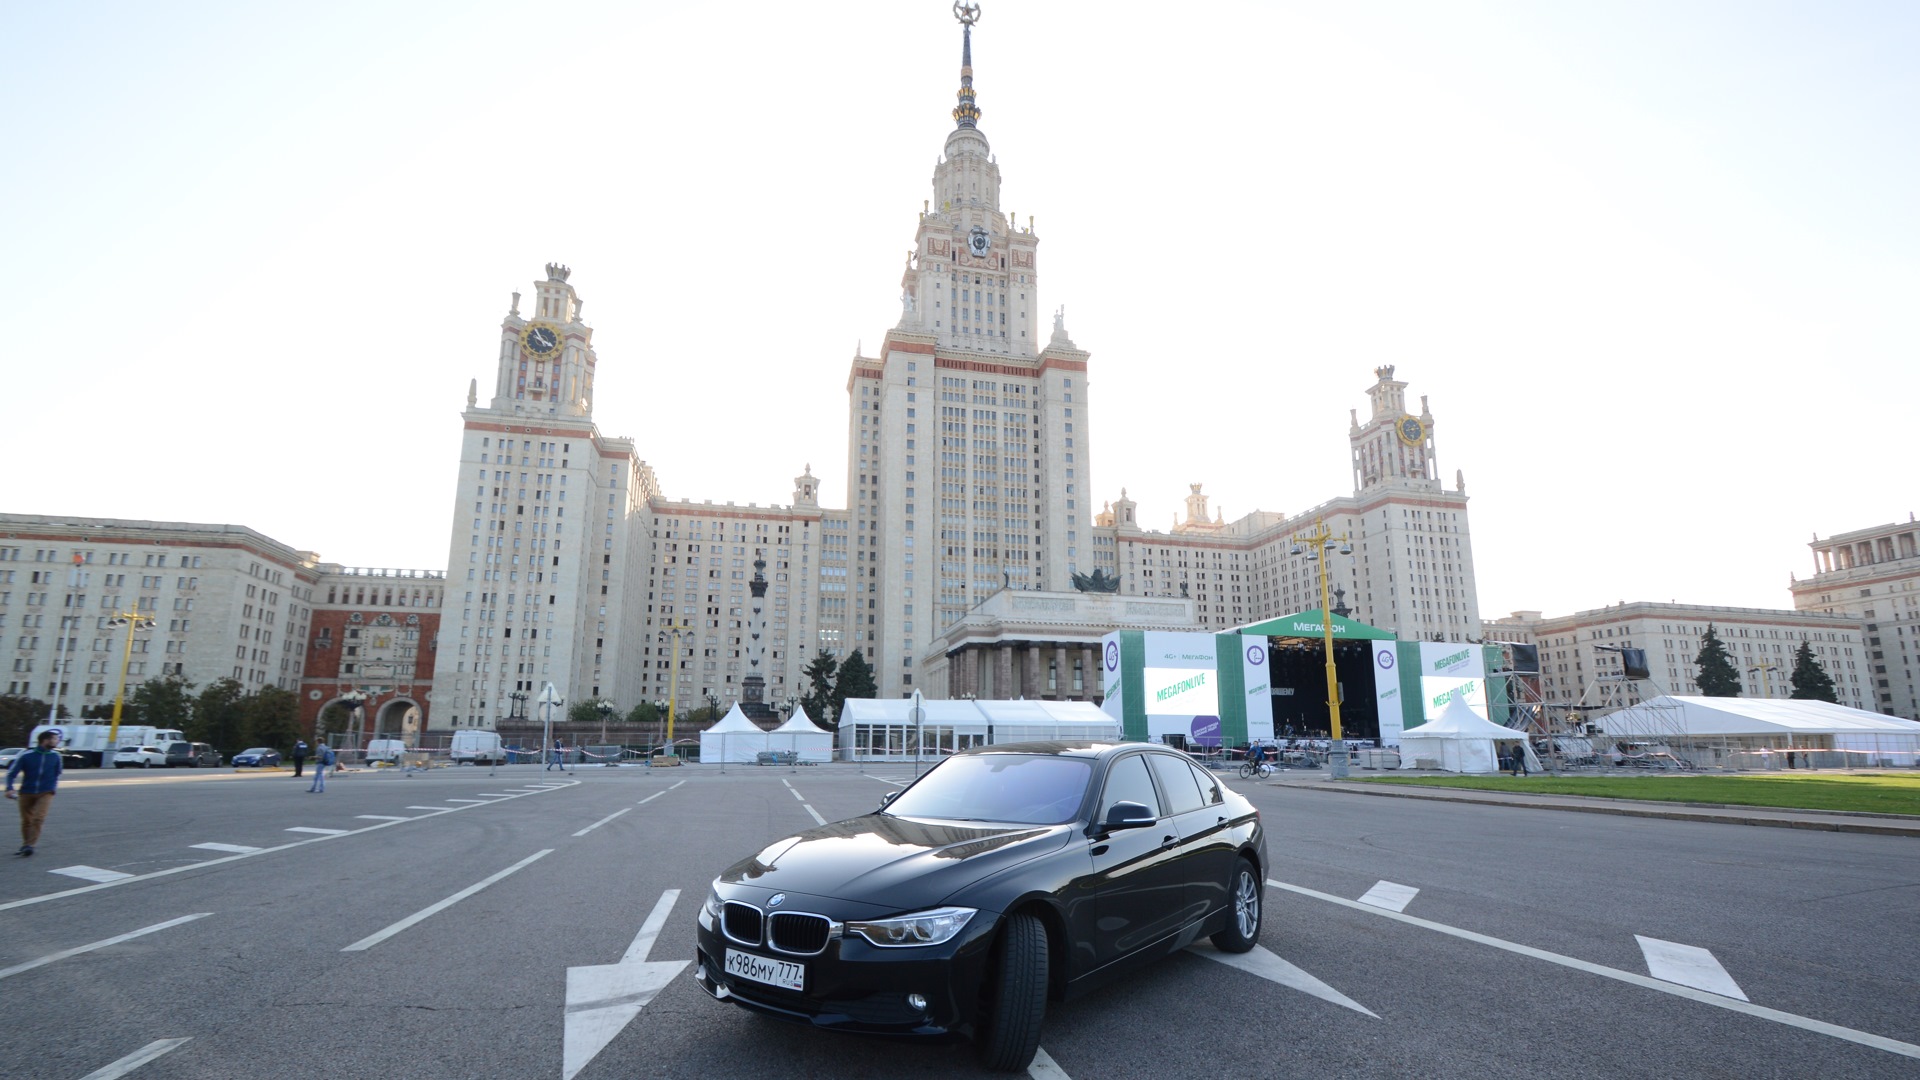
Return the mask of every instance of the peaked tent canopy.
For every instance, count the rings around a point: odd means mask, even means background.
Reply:
[[[1230,632],[1245,635],[1261,635],[1275,637],[1299,637],[1319,639],[1324,636],[1322,609],[1312,609],[1234,628]],[[1336,640],[1392,640],[1396,636],[1391,632],[1334,614],[1332,618],[1332,637]]]
[[[1524,733],[1483,719],[1468,706],[1463,698],[1455,697],[1441,715],[1404,731],[1400,745],[1403,768],[1432,767],[1458,773],[1491,773],[1497,771],[1496,741],[1524,740]]]
[[[754,762],[759,752],[769,749],[767,733],[752,722],[735,703],[720,721],[700,733],[700,762]]]
[[[833,735],[813,724],[802,708],[796,706],[791,718],[767,734],[768,749],[775,751],[796,751],[801,762],[819,763],[832,761]]]
[[[1609,736],[1652,742],[1705,739],[1733,741],[1762,752],[1783,749],[1839,751],[1847,763],[1910,766],[1920,762],[1920,723],[1821,701],[1767,698],[1757,699],[1665,695],[1591,719],[1594,725]]]

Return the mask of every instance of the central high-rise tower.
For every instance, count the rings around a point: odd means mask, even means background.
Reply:
[[[902,279],[902,315],[875,357],[855,356],[849,378],[849,519],[851,538],[845,647],[864,650],[883,697],[910,692],[922,651],[936,634],[998,588],[1065,588],[1072,570],[1093,565],[1085,487],[1090,459],[1087,357],[1067,336],[1063,313],[1054,313],[1046,342],[1040,341],[1037,247],[1031,216],[1023,226],[1001,209],[999,169],[983,132],[973,82],[970,30],[980,14],[976,5],[956,6],[964,31],[958,103]]]

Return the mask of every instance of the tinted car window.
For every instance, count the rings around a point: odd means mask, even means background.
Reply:
[[[1100,808],[1100,818],[1104,821],[1115,804],[1123,801],[1140,803],[1152,810],[1156,817],[1163,816],[1159,800],[1148,773],[1148,769],[1142,754],[1132,754],[1116,760],[1110,769]]]
[[[980,754],[947,759],[885,807],[888,815],[1038,824],[1057,824],[1073,819],[1084,800],[1092,772],[1088,760],[1044,755]]]
[[[1210,773],[1196,766],[1189,764],[1189,768],[1193,772],[1202,792],[1204,798],[1209,805],[1222,802],[1223,797],[1217,778]]]
[[[1168,812],[1175,814],[1182,814],[1201,809],[1204,803],[1192,771],[1186,763],[1167,754],[1152,753],[1145,756],[1150,762],[1168,801]]]

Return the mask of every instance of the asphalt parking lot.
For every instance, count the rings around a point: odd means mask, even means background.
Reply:
[[[708,1000],[688,976],[696,909],[714,872],[786,833],[865,812],[910,777],[911,768],[582,769],[569,774],[523,766],[348,774],[315,796],[286,772],[71,773],[35,857],[0,862],[0,989],[8,1008],[0,1055],[12,1077],[489,1076],[887,1077],[981,1075],[966,1044],[901,1043],[815,1033]],[[1911,1076],[1920,1070],[1916,840],[1338,794],[1228,779],[1263,809],[1273,860],[1261,950],[1236,959],[1199,947],[1049,1012],[1036,1077],[1335,1076]]]

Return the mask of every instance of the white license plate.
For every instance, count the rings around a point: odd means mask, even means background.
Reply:
[[[804,964],[772,959],[728,948],[726,952],[725,969],[729,974],[767,985],[798,991],[804,991]]]

